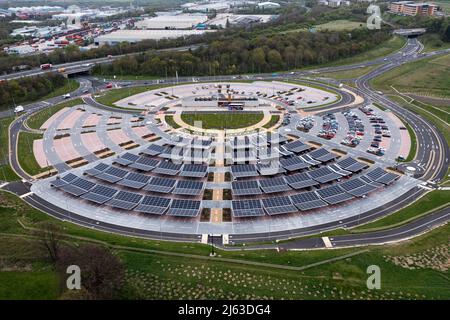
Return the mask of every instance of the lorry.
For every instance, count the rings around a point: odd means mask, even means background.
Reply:
[[[42,70],[47,70],[52,68],[52,64],[48,63],[44,64],[41,64],[40,67]]]
[[[59,73],[63,73],[67,70],[64,68],[58,68],[57,72]]]

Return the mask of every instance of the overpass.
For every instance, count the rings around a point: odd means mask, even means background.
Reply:
[[[409,37],[415,37],[423,34],[426,33],[426,29],[424,28],[416,28],[412,29],[398,29],[393,31],[394,34]]]

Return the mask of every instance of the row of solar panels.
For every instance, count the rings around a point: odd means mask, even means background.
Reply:
[[[185,177],[190,177],[201,178],[206,176],[208,167],[203,164],[187,164],[176,163],[169,161],[160,161],[146,156],[142,156],[130,153],[126,153],[114,159],[114,162],[123,166],[128,166],[132,168],[147,172],[151,171],[154,173],[174,176],[178,174]],[[90,172],[95,173],[106,170],[105,164],[99,164],[91,169],[87,170],[87,175]]]
[[[328,166],[319,168],[311,171],[285,176],[281,176],[268,179],[252,180],[241,180],[232,182],[232,187],[233,195],[240,196],[261,194],[261,190],[265,193],[272,193],[289,191],[293,189],[300,189],[315,186],[337,180],[343,177],[350,176],[353,172],[345,170],[335,164]]]
[[[106,205],[119,209],[161,215],[165,213],[170,216],[193,217],[198,216],[201,205],[201,201],[195,200],[173,199],[144,195],[138,193],[120,190],[104,185],[98,184],[70,173],[62,177],[52,181],[51,186],[73,195],[97,204]]]
[[[85,171],[84,174],[106,182],[113,183],[135,189],[141,189],[148,191],[162,193],[172,193],[182,195],[187,195],[196,196],[201,194],[204,188],[204,182],[191,180],[178,180],[164,177],[150,176],[140,173],[132,172],[116,167],[108,165],[104,163],[99,163],[94,167]]]
[[[327,152],[326,158],[318,157],[323,159],[327,159],[327,161],[322,160],[317,160],[309,154],[298,156],[293,156],[285,158],[281,158],[278,162],[274,162],[265,164],[253,164],[231,165],[231,171],[234,178],[253,177],[259,175],[272,175],[280,173],[290,172],[309,168],[313,166],[317,166],[323,162],[327,162],[336,158],[336,156],[323,149],[318,149],[321,155],[325,156],[324,152]],[[357,172],[367,167],[366,165],[361,163],[350,157],[339,161],[336,164],[344,170],[352,172]]]
[[[289,196],[281,196],[263,199],[235,200],[232,201],[232,213],[234,217],[251,217],[262,216],[266,214],[273,215],[297,212],[320,208],[325,206],[337,204],[357,197],[361,197],[369,193],[374,191],[380,187],[391,183],[399,177],[395,174],[387,172],[380,168],[377,168],[361,177],[352,179],[342,183],[324,188],[314,191],[304,192]]]

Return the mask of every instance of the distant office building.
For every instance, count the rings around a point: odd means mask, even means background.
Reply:
[[[435,15],[437,7],[436,5],[429,3],[418,3],[411,1],[398,1],[390,3],[389,8],[390,12],[398,14],[406,15],[411,16],[421,15],[426,16],[431,16]]]

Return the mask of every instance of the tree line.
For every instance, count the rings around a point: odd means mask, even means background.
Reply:
[[[47,95],[54,91],[56,89],[62,87],[68,83],[68,79],[59,74],[50,73],[43,76],[29,77],[22,78],[6,81],[0,83],[0,110],[11,108],[20,103],[34,101]]]
[[[390,36],[388,32],[383,30],[373,31],[360,29],[350,32],[297,32],[281,33],[252,37],[250,33],[242,33],[232,36],[224,36],[220,39],[210,42],[208,46],[202,46],[193,51],[181,52],[167,52],[163,54],[153,51],[131,56],[122,57],[107,65],[101,65],[94,67],[94,73],[104,75],[146,75],[163,77],[168,76],[174,76],[176,71],[180,75],[188,76],[195,75],[209,75],[271,72],[305,67],[310,65],[321,64],[351,56],[367,50],[387,40]]]

